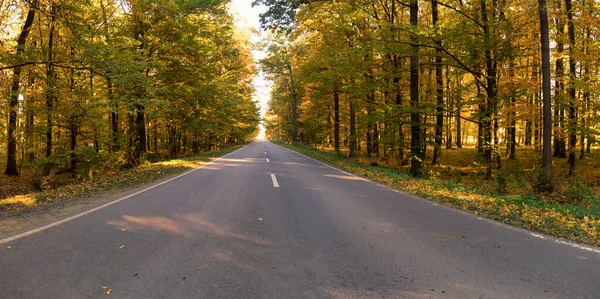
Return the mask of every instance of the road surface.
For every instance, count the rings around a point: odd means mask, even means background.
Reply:
[[[600,254],[592,248],[578,248],[523,230],[509,227],[389,189],[344,173],[266,141],[258,141],[203,168],[125,200],[56,226],[4,244],[0,249],[0,298],[357,298],[600,298]]]

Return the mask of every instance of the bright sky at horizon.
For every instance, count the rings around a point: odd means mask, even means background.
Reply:
[[[249,28],[256,32],[255,36],[253,36],[253,42],[257,42],[261,39],[265,32],[260,27],[259,14],[266,10],[265,6],[251,7],[252,0],[232,0],[231,3],[230,12],[235,16],[236,20],[237,26],[244,28]],[[261,112],[262,117],[266,112],[268,103],[270,96],[271,83],[265,79],[264,74],[260,73],[254,78],[254,84],[256,91],[254,98],[260,104]],[[256,62],[260,59],[264,57],[266,53],[264,51],[254,50],[253,55]]]

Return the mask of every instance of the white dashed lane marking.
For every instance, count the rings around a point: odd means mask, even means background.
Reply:
[[[273,185],[275,188],[279,188],[280,187],[276,177],[275,174],[271,174],[271,178],[272,178]]]

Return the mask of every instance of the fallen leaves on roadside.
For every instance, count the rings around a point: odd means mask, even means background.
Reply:
[[[125,232],[126,230],[126,228],[122,228],[121,231]]]
[[[108,287],[106,286],[102,286],[103,289],[106,289]]]
[[[122,249],[126,246],[122,245],[118,248]]]
[[[113,289],[108,289],[110,290],[106,291],[106,294],[109,295],[111,294],[112,290]]]
[[[264,221],[264,219],[262,218],[258,218],[259,221]]]
[[[10,245],[5,247],[8,249],[11,249],[11,246]]]

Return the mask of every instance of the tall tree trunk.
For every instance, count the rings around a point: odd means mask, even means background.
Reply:
[[[576,78],[577,74],[576,67],[576,63],[574,55],[576,46],[575,33],[573,19],[573,9],[571,0],[565,0],[565,4],[567,12],[567,19],[569,43],[569,63],[570,73],[568,94],[569,98],[568,104],[569,108],[569,153],[568,157],[569,163],[569,176],[575,176],[576,159],[577,137],[577,117],[576,94]]]
[[[543,154],[542,163],[543,174],[538,182],[538,189],[548,192],[552,192],[552,159],[551,155],[552,145],[552,118],[551,97],[550,54],[549,31],[546,0],[538,0],[538,5],[540,21],[540,39],[542,51],[542,74],[543,118],[543,140],[542,149]]]
[[[418,67],[419,59],[418,55],[419,49],[416,32],[411,34],[412,44],[412,53],[410,59],[410,85],[411,119],[411,163],[410,172],[414,177],[418,177],[422,176],[423,159],[423,155],[421,143],[421,123],[419,109],[419,71]],[[418,22],[418,0],[410,0],[410,23],[413,27],[412,30],[416,31]]]
[[[76,122],[72,122],[69,127],[70,145],[70,170],[75,173],[77,166],[77,159],[75,151],[77,148],[77,142],[78,126],[74,123]]]
[[[144,156],[146,152],[146,139],[145,116],[145,107],[136,103],[135,116],[135,126],[134,149],[134,160],[135,164],[140,163]]]
[[[564,124],[564,106],[563,102],[564,92],[564,62],[563,58],[564,46],[562,39],[564,35],[564,25],[561,19],[560,13],[558,13],[556,17],[556,32],[557,30],[556,47],[557,54],[556,61],[555,88],[554,129],[554,150],[553,157],[567,158],[564,136],[565,131]],[[562,8],[561,0],[557,0],[557,10],[560,12]]]
[[[16,159],[16,152],[17,142],[16,138],[17,120],[17,110],[20,87],[21,66],[17,66],[13,70],[11,89],[9,104],[8,138],[7,143],[7,166],[4,174],[14,176],[19,175]],[[33,24],[37,2],[38,1],[33,1],[28,10],[27,17],[17,41],[17,46],[16,57],[21,59],[23,54],[28,35]]]
[[[349,157],[356,157],[357,155],[356,151],[357,151],[356,129],[356,119],[355,104],[353,99],[350,99],[350,126]]]
[[[435,67],[436,89],[436,115],[435,138],[435,144],[432,162],[432,164],[436,164],[441,153],[444,119],[444,104],[442,64],[441,49],[436,48]],[[437,0],[431,0],[432,10],[432,18],[433,26],[436,27],[438,22],[438,11]],[[436,39],[436,44],[441,47],[441,42]]]
[[[296,143],[298,140],[298,116],[297,97],[295,87],[295,83],[292,66],[293,65],[289,64],[287,66],[288,68],[290,80],[290,93],[292,97],[292,118],[293,124],[292,139],[292,143]]]
[[[366,135],[366,156],[370,158],[372,153],[372,133],[371,135],[372,129],[372,124],[368,124],[367,126]]]
[[[336,84],[334,91],[334,148],[336,153],[339,154],[340,152],[340,124],[339,103],[339,92]]]
[[[461,129],[462,121],[461,117],[462,107],[462,95],[460,91],[461,85],[460,87],[461,81],[462,80],[458,79],[456,89],[457,87],[456,106],[456,131],[457,137],[456,142],[457,148],[461,148],[463,147],[462,132],[462,127]]]
[[[78,131],[77,118],[80,117],[75,114],[71,114],[68,119],[69,130],[70,142],[70,171],[74,173],[76,171],[77,163],[77,159],[75,151],[77,147],[77,137]],[[75,95],[75,69],[71,69],[70,74],[70,90],[71,94]],[[75,51],[74,47],[70,47],[70,53],[72,60],[75,55]]]
[[[516,159],[516,142],[517,144],[516,137],[516,101],[515,90],[510,90],[511,94],[509,104],[510,104],[508,116],[509,116],[508,141],[507,147],[509,152],[509,159],[513,160]],[[511,77],[515,80],[515,74],[514,69],[515,67],[513,61],[510,64],[510,70],[509,72]]]
[[[35,158],[35,146],[33,142],[34,133],[33,128],[34,130],[34,111],[33,113],[34,98],[33,91],[26,99],[26,106],[25,108],[26,118],[25,139],[26,137],[25,149],[27,153],[27,158],[26,158],[28,162],[34,162]],[[35,79],[31,71],[29,75],[29,80],[28,87],[32,90],[35,84]]]
[[[53,129],[53,114],[56,91],[55,83],[56,79],[54,69],[54,65],[53,61],[54,57],[53,49],[54,41],[56,10],[56,5],[52,4],[49,36],[47,52],[47,58],[48,60],[46,72],[47,80],[46,103],[47,122],[46,135],[46,158],[50,157],[52,153]],[[44,166],[43,172],[44,176],[50,174],[51,163],[46,162]]]
[[[484,112],[482,123],[483,152],[487,167],[485,178],[490,180],[492,177],[493,163],[493,156],[494,150],[492,142],[492,124],[496,107],[496,95],[497,91],[496,86],[496,68],[492,53],[492,49],[488,13],[486,4],[486,0],[481,0],[481,10],[483,23],[486,72],[486,84],[485,89],[487,98],[487,102],[483,110]]]
[[[453,112],[455,108],[455,99],[449,96],[451,94],[450,89],[450,78],[449,67],[450,66],[446,65],[445,79],[446,97],[448,102],[447,104],[448,110],[446,116],[446,122],[447,120],[446,129],[447,138],[446,143],[446,149],[452,149],[454,139],[452,127],[453,116]]]
[[[400,77],[396,77],[392,80],[396,89],[396,96],[395,100],[397,117],[398,125],[398,155],[400,159],[401,165],[405,166],[407,162],[405,158],[404,152],[406,147],[405,144],[405,136],[403,128],[403,122],[402,117],[400,113],[400,108],[403,104],[403,100],[402,91],[399,84],[400,80]],[[398,66],[395,68],[398,69]]]
[[[111,147],[112,152],[117,152],[120,150],[119,137],[119,109],[118,102],[114,98],[114,94],[112,82],[111,78],[107,78],[107,89],[109,100],[111,104],[111,111],[110,115],[111,123],[111,144],[110,149]]]
[[[372,139],[373,137],[372,144],[373,144],[372,149],[376,157],[379,157],[380,153],[379,144],[379,132],[378,125],[376,122],[373,126],[373,134]]]
[[[582,120],[582,126],[584,129],[581,133],[581,146],[580,159],[584,158],[586,151],[586,147],[585,140],[588,139],[588,145],[591,138],[589,131],[590,125],[587,120],[586,115],[590,110],[591,106],[590,103],[590,99],[591,93],[589,88],[586,88],[583,95],[583,104],[586,110],[583,115]],[[585,46],[584,49],[584,53],[587,57],[589,54],[589,45],[591,41],[591,32],[589,27],[585,28],[586,37],[584,41]],[[587,63],[582,66],[583,70],[583,76],[585,81],[585,86],[589,86],[589,71]]]

